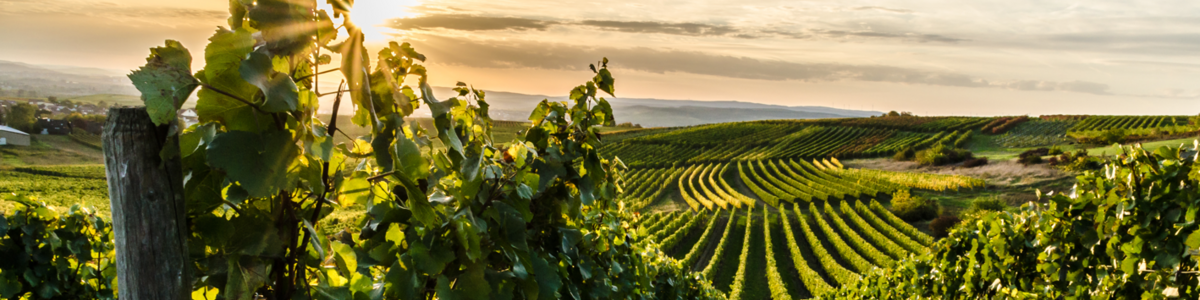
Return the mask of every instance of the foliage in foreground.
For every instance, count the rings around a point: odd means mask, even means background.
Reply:
[[[0,297],[10,299],[114,299],[116,287],[115,257],[111,226],[90,210],[72,206],[67,213],[60,213],[32,199],[21,196],[14,196],[4,200],[18,203],[23,206],[11,213],[0,211],[0,258]]]
[[[451,99],[437,100],[428,82],[424,56],[407,44],[392,43],[371,60],[363,44],[363,33],[350,20],[350,2],[333,1],[333,17],[344,17],[337,28],[328,12],[316,9],[315,1],[260,0],[253,3],[230,1],[230,29],[218,29],[205,49],[205,69],[192,73],[190,52],[174,40],[152,50],[145,66],[130,75],[156,124],[168,125],[193,89],[200,88],[196,108],[200,123],[181,132],[179,149],[166,148],[163,157],[179,156],[183,159],[187,207],[193,237],[188,242],[196,271],[194,286],[200,294],[218,294],[225,299],[382,299],[507,299],[712,298],[720,295],[703,281],[694,280],[652,244],[641,243],[628,221],[630,212],[615,198],[621,194],[623,163],[599,157],[598,125],[615,125],[610,105],[599,93],[614,95],[614,81],[605,60],[592,66],[593,79],[569,91],[571,103],[543,101],[532,111],[529,127],[507,147],[494,140],[485,93],[459,82]],[[312,226],[330,213],[329,205],[362,205],[368,212],[359,235],[342,234],[329,241]],[[337,91],[331,121],[317,120],[320,73],[340,71],[346,81]],[[347,144],[335,144],[337,109],[346,94],[356,107],[352,122],[370,131]],[[434,118],[432,129],[406,125],[405,118],[425,104]],[[340,67],[318,70],[333,61],[322,50],[341,54]],[[445,148],[432,147],[430,139],[437,139]]]
[[[932,246],[932,252],[901,263],[891,270],[866,273],[863,280],[825,295],[826,298],[880,299],[985,298],[1083,298],[1156,299],[1172,297],[1196,300],[1200,295],[1200,233],[1197,222],[1200,212],[1200,167],[1196,166],[1197,157],[1180,157],[1180,148],[1164,147],[1152,153],[1136,147],[1128,148],[1122,158],[1111,163],[1101,172],[1086,172],[1080,176],[1078,185],[1069,193],[1048,195],[1045,204],[1028,203],[1018,212],[992,212],[972,217]]]

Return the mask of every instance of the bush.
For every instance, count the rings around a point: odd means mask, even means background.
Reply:
[[[917,222],[931,219],[937,216],[940,210],[940,205],[935,201],[916,196],[912,196],[908,190],[899,190],[893,194],[892,205],[891,209],[893,214],[902,219],[909,222]]]
[[[969,211],[973,212],[990,211],[1004,211],[1008,206],[1004,201],[998,198],[982,198],[976,200],[972,202],[970,206]]]
[[[1019,158],[1018,161],[1022,164],[1027,166],[1033,164],[1038,164],[1043,162],[1042,157],[1040,156],[1049,155],[1051,149],[1045,148],[1038,148],[1034,149],[1028,150],[1019,154]]]
[[[1057,157],[1053,157],[1049,160],[1049,164],[1068,171],[1076,171],[1095,170],[1100,169],[1103,165],[1104,161],[1101,157],[1088,156],[1087,151],[1083,149],[1079,149],[1073,153],[1064,153]]]
[[[1064,151],[1058,146],[1053,146],[1049,148],[1047,152],[1047,155],[1060,155],[1064,153]]]
[[[910,161],[914,159],[916,152],[913,148],[907,147],[902,150],[896,153],[893,157],[894,160],[899,161]]]
[[[929,227],[934,238],[943,238],[948,236],[951,229],[962,221],[956,216],[947,214],[943,214],[930,222]]]
[[[1103,131],[1098,138],[1098,142],[1105,144],[1114,144],[1123,143],[1128,135],[1125,129],[1117,128]]]
[[[985,157],[981,158],[970,159],[965,161],[964,162],[962,166],[966,168],[971,168],[986,165],[988,164],[988,159]]]
[[[941,144],[937,144],[930,148],[920,151],[915,154],[915,159],[920,165],[927,166],[936,166],[960,162],[973,157],[972,153],[967,150],[949,147]]]

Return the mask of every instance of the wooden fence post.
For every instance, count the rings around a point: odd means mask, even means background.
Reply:
[[[116,264],[118,276],[118,298],[127,300],[160,299],[186,299],[190,297],[191,285],[187,247],[188,231],[186,225],[181,163],[178,156],[164,161],[160,155],[161,149],[169,143],[177,143],[177,137],[167,138],[168,126],[154,126],[144,107],[132,108],[113,108],[109,110],[102,137],[116,251]]]

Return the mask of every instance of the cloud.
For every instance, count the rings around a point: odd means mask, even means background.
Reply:
[[[955,43],[968,40],[964,39],[954,38],[941,35],[931,34],[923,34],[903,33],[905,34],[878,32],[870,31],[860,32],[833,30],[818,30],[811,30],[816,34],[828,37],[840,38],[845,37],[885,38],[911,40],[919,42],[932,42]]]
[[[1062,82],[1030,80],[988,80],[964,74],[921,70],[881,65],[858,65],[827,63],[802,63],[714,54],[702,52],[641,47],[627,48],[603,47],[576,47],[563,44],[515,41],[493,42],[460,39],[429,35],[412,43],[419,49],[435,49],[427,54],[433,63],[490,68],[532,68],[558,70],[586,70],[586,65],[603,57],[609,58],[614,68],[662,74],[675,72],[754,80],[818,82],[843,81],[859,81],[958,87],[987,88],[1034,91],[1061,91],[1105,95],[1109,87],[1105,84],[1079,81]],[[440,51],[436,49],[454,49],[454,51]]]
[[[1200,64],[1186,63],[1170,62],[1152,61],[1130,60],[1109,60],[1106,62],[1120,64],[1139,65],[1143,65],[1165,67],[1194,68],[1200,68]]]
[[[508,30],[543,30],[552,25],[558,24],[558,22],[514,17],[492,17],[457,14],[434,14],[424,16],[394,19],[390,20],[389,27],[400,30],[428,29],[435,28],[469,31]]]
[[[675,23],[653,22],[611,21],[593,20],[586,20],[578,23],[580,25],[594,27],[605,30],[635,33],[656,33],[677,35],[700,36],[723,36],[740,31],[730,26],[704,24],[698,23]]]
[[[423,16],[394,19],[390,20],[388,26],[394,29],[407,31],[441,29],[466,31],[523,30],[545,30],[552,26],[563,26],[582,27],[608,31],[644,34],[659,34],[691,36],[725,37],[741,39],[781,38],[794,39],[807,39],[819,37],[843,39],[849,37],[887,39],[921,42],[957,43],[968,40],[934,34],[894,33],[871,31],[852,31],[813,29],[794,31],[778,29],[760,29],[746,28],[742,29],[731,26],[690,22],[620,21],[608,20],[556,21],[514,17],[494,17],[465,14],[439,14],[435,13]]]
[[[849,9],[854,10],[861,11],[868,10],[872,10],[886,12],[902,14],[911,14],[915,12],[907,9],[897,9],[878,6],[859,6],[857,7],[853,7]]]

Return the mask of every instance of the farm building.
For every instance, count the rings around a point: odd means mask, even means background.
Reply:
[[[26,133],[18,130],[11,127],[0,125],[0,145],[5,145],[30,146],[30,136]]]
[[[72,125],[66,120],[55,120],[44,118],[39,118],[35,124],[35,128],[42,128],[41,134],[46,135],[46,134],[59,135],[69,135],[72,131]]]

